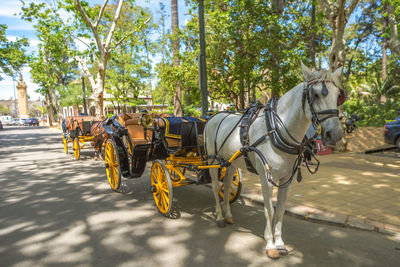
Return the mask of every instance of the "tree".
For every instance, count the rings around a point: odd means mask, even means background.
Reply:
[[[346,0],[339,0],[335,1],[329,0],[318,0],[320,6],[329,22],[332,31],[332,35],[331,39],[332,43],[329,53],[329,58],[330,70],[333,71],[340,67],[345,65],[346,57],[346,51],[345,28],[350,16],[360,1],[361,0],[352,0],[348,4]]]
[[[179,30],[178,9],[177,0],[171,0],[171,4],[172,32],[172,40],[173,60],[173,64],[176,68],[180,65],[179,54]],[[175,85],[174,104],[174,115],[177,116],[183,116],[182,103],[182,90],[181,86],[179,82]]]
[[[386,15],[388,19],[388,23],[390,27],[390,38],[388,42],[390,49],[400,57],[400,41],[398,33],[398,27],[397,29],[398,22],[396,19],[400,14],[400,0],[385,0],[384,3],[385,13],[385,17]]]
[[[104,95],[104,88],[107,64],[111,53],[113,49],[112,44],[113,37],[116,25],[120,16],[122,7],[124,0],[119,0],[117,5],[113,20],[105,40],[102,39],[99,32],[99,26],[105,10],[107,6],[108,0],[105,0],[98,13],[97,18],[93,21],[89,14],[92,15],[94,11],[89,9],[88,5],[82,6],[79,0],[74,0],[75,6],[83,20],[89,28],[95,40],[97,50],[92,56],[96,56],[97,75],[95,80],[89,71],[84,60],[78,56],[75,57],[81,65],[84,71],[88,77],[92,86],[96,109],[96,115],[100,117],[104,117],[103,107]],[[116,44],[118,45],[123,39]]]
[[[137,105],[144,104],[144,100],[139,98],[139,94],[151,90],[151,67],[148,61],[148,53],[152,53],[154,49],[154,45],[150,40],[150,33],[156,25],[148,23],[129,37],[126,41],[116,48],[110,58],[109,69],[107,72],[106,92],[113,96],[109,99],[119,112],[127,112],[127,106],[131,106],[135,109]],[[122,9],[120,20],[117,25],[116,38],[120,38],[122,34],[135,27],[135,19],[145,19],[151,17],[150,11],[139,6],[135,6]]]
[[[40,42],[39,46],[39,50],[37,54],[33,54],[29,63],[31,70],[32,80],[40,86],[39,92],[44,95],[46,99],[50,126],[55,120],[55,114],[59,114],[59,121],[62,117],[62,109],[60,105],[57,91],[64,87],[67,87],[70,81],[74,78],[76,67],[75,61],[70,60],[72,53],[69,48],[74,46],[72,40],[68,36],[68,29],[62,22],[60,18],[54,17],[53,10],[43,3],[38,4],[32,3],[23,5],[21,15],[22,19],[35,24],[32,26],[35,28],[36,34]]]
[[[19,38],[15,41],[9,41],[6,36],[6,32],[7,26],[3,24],[0,24],[0,80],[4,79],[1,75],[14,76],[21,71],[22,67],[27,63],[28,59],[25,53],[26,53],[25,47],[29,45],[27,38]]]

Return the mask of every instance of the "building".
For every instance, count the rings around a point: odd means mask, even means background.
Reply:
[[[20,117],[19,106],[17,103],[17,101],[12,98],[8,99],[10,100],[0,100],[0,106],[2,106],[4,110],[2,112],[0,109],[0,115],[10,115],[13,117]],[[27,107],[28,105],[27,112],[27,116],[25,117],[41,117],[44,104],[40,100],[36,100],[32,101],[31,100],[27,100]]]

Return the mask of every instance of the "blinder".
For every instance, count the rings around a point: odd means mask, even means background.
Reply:
[[[318,112],[315,111],[313,107],[313,103],[315,99],[315,94],[313,86],[315,84],[318,82],[322,82],[322,88],[321,93],[323,96],[327,96],[329,94],[329,90],[327,89],[326,82],[333,82],[329,80],[316,80],[314,81],[308,82],[306,87],[304,88],[303,99],[303,110],[304,112],[304,108],[305,100],[307,99],[310,109],[312,116],[312,122],[315,126],[330,118],[337,117],[339,117],[339,113],[338,109],[331,109],[325,110]],[[344,90],[343,89],[339,89],[339,94],[337,102],[337,106],[339,106],[343,104],[346,98],[346,95]],[[327,115],[322,118],[319,118],[319,115]]]
[[[322,91],[321,92],[323,96],[327,96],[329,93],[329,92],[326,86],[325,82],[322,82]]]
[[[344,89],[340,89],[339,88],[340,92],[338,97],[337,106],[341,106],[345,101],[346,99],[346,93]]]

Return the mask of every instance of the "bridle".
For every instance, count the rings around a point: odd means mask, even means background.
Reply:
[[[345,90],[337,86],[332,80],[322,79],[317,79],[306,82],[306,87],[305,85],[303,91],[302,104],[303,112],[305,112],[305,100],[307,100],[312,117],[312,124],[315,130],[324,121],[330,118],[335,117],[339,117],[339,109],[329,109],[317,112],[315,110],[313,104],[315,99],[314,96],[314,85],[321,82],[322,84],[322,88],[321,92],[322,96],[326,96],[329,94],[329,90],[327,89],[326,84],[328,82],[332,83],[339,88],[339,94],[337,102],[337,107],[343,104],[346,98]],[[319,117],[319,115],[327,115],[322,118]]]

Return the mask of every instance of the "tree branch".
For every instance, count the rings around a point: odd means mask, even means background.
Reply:
[[[346,10],[346,24],[349,19],[349,18],[360,1],[361,0],[352,0],[350,4]]]
[[[93,30],[95,27],[91,20],[83,9],[79,1],[80,0],[74,0],[75,5],[83,18],[88,26]]]
[[[114,46],[110,48],[110,52],[111,51],[120,45],[123,41],[134,33],[141,29],[144,26],[151,20],[151,17],[149,18],[141,25],[137,28],[138,29],[133,30],[127,34],[118,41],[113,45]]]
[[[79,41],[88,47],[89,49],[96,58],[98,62],[99,60],[99,59],[97,55],[94,50],[90,47],[90,45],[85,42],[78,37],[74,35],[68,30],[67,32],[70,36],[71,37],[74,39],[78,40]]]
[[[330,20],[331,16],[333,12],[333,10],[332,10],[330,5],[329,0],[318,0],[318,2],[320,6],[323,11],[325,16]]]
[[[78,56],[74,56],[75,60],[77,60],[81,66],[83,71],[89,79],[90,82],[93,89],[96,88],[95,80],[94,80],[93,76],[90,72],[87,66],[85,61],[80,57]]]
[[[121,11],[124,0],[119,0],[116,12],[115,13],[114,19],[108,35],[106,40],[105,45],[104,47],[106,52],[109,52],[109,49],[112,38],[113,37],[117,22],[119,18]]]
[[[96,29],[103,15],[108,2],[108,0],[105,0],[101,8],[97,19],[95,23],[94,22],[94,27],[96,27]]]
[[[98,24],[94,25],[91,20],[83,9],[79,1],[80,0],[74,0],[75,5],[86,23],[91,29],[93,33],[95,40],[101,56],[103,59],[104,53],[104,49],[101,40],[97,31],[97,25]],[[106,3],[109,0],[105,0]]]

